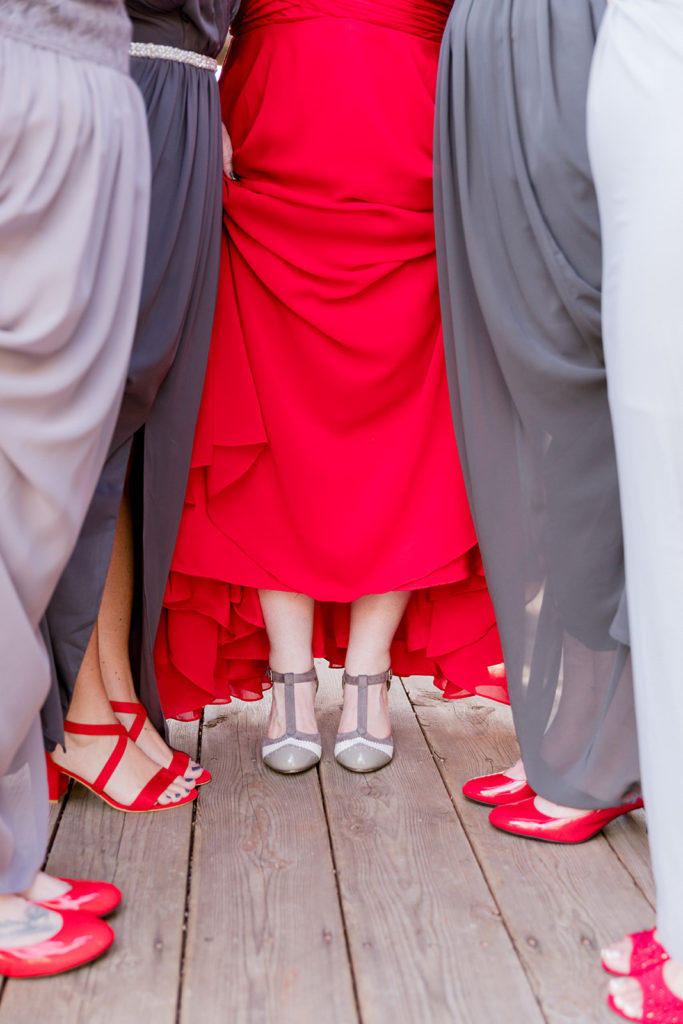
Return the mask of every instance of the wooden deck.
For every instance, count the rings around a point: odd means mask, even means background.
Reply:
[[[108,878],[124,890],[124,906],[111,918],[117,937],[111,951],[95,965],[54,979],[6,982],[0,998],[0,1024],[409,1024],[589,1024],[616,1020],[604,1005],[605,978],[596,955],[600,944],[653,921],[653,891],[642,812],[612,823],[603,835],[582,846],[564,847],[515,839],[489,827],[486,809],[465,801],[459,787],[468,776],[502,769],[517,756],[508,709],[480,699],[447,703],[426,679],[396,680],[390,695],[397,751],[393,765],[371,776],[352,775],[337,766],[331,754],[341,698],[337,674],[323,668],[318,704],[325,751],[321,768],[296,777],[280,777],[262,766],[258,747],[269,701],[210,710],[202,725],[173,726],[174,743],[200,756],[215,778],[193,805],[160,814],[127,815],[112,810],[78,786],[56,814],[48,867],[53,873]]]

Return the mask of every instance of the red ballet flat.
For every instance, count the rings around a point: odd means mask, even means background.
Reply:
[[[131,726],[127,731],[130,738],[136,742],[142,731],[149,716],[142,704],[137,702],[109,701],[114,713],[134,715],[134,720]],[[200,774],[188,777],[186,774],[190,766],[191,757],[183,751],[173,750],[173,758],[167,769],[174,777],[179,776],[186,778],[188,782],[193,782],[195,786],[201,786],[211,781],[212,777],[211,773],[203,767]]]
[[[531,797],[514,804],[494,808],[488,816],[492,825],[501,830],[515,835],[544,841],[569,844],[584,842],[598,834],[606,824],[618,817],[643,806],[642,799],[616,807],[589,811],[578,818],[551,817],[540,812],[535,805],[535,798]]]
[[[51,755],[47,754],[47,766],[49,797],[50,801],[56,801],[65,793],[69,777],[79,782],[117,810],[138,813],[173,809],[192,801],[198,796],[195,788],[176,801],[162,804],[157,802],[162,793],[175,781],[175,775],[171,774],[168,769],[160,768],[130,805],[123,805],[105,793],[104,788],[123,757],[130,738],[122,725],[93,725],[69,722],[67,719],[64,724],[65,732],[74,734],[119,736],[118,741],[102,770],[93,783],[66,768],[56,764]]]
[[[472,778],[463,785],[462,791],[466,798],[477,803],[490,806],[498,806],[517,802],[535,796],[535,792],[525,780],[516,780],[502,772],[490,775]]]
[[[17,978],[28,978],[52,975],[78,967],[95,959],[105,952],[113,942],[115,932],[104,922],[89,913],[61,912],[62,927],[56,935],[42,942],[27,946],[7,949],[0,948],[0,975]]]
[[[607,1003],[610,1009],[626,1020],[651,1024],[683,1024],[683,1000],[679,999],[667,986],[663,976],[664,963],[641,975],[636,979],[640,985],[643,993],[643,1005],[641,1015],[637,1017],[628,1016],[618,1007],[611,992],[607,998]]]
[[[611,967],[602,958],[601,963],[604,970],[611,974],[619,976],[637,976],[649,971],[670,959],[669,955],[661,944],[654,936],[656,928],[630,934],[625,937],[631,939],[632,947],[629,968],[626,972],[617,971]]]
[[[57,912],[72,911],[84,912],[99,917],[106,916],[119,906],[122,896],[120,890],[112,884],[100,881],[80,880],[61,878],[60,880],[68,884],[70,888],[67,892],[59,896],[46,900],[30,900],[35,904]]]

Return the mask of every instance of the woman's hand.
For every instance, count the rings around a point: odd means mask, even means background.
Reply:
[[[231,180],[238,181],[239,177],[235,172],[233,168],[233,148],[230,136],[224,124],[221,124],[222,132],[222,145],[223,173]]]

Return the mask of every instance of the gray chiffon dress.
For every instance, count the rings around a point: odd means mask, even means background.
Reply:
[[[583,809],[617,805],[639,789],[639,777],[625,593],[621,524],[615,453],[607,396],[600,318],[601,256],[598,213],[586,148],[586,92],[596,33],[606,6],[602,0],[455,0],[442,45],[437,92],[435,197],[437,245],[449,384],[461,461],[504,650],[512,711],[529,782],[538,793],[558,803]]]
[[[152,650],[184,498],[195,427],[205,372],[217,291],[221,221],[222,170],[219,96],[214,72],[178,61],[133,57],[130,71],[146,102],[152,157],[152,192],[149,236],[139,319],[122,407],[110,452],[77,545],[47,612],[47,626],[62,706],[65,713],[101,603],[129,461],[136,562],[131,651],[133,675],[142,700],[157,727],[164,728],[153,669]],[[128,0],[126,6],[133,25],[133,41],[160,44],[213,57],[219,55],[237,4],[232,0]],[[46,730],[48,747],[60,740],[59,731]]]
[[[38,5],[30,0],[4,0],[0,5],[0,665],[0,893],[20,893],[31,885],[45,858],[48,836],[48,791],[40,712],[51,689],[49,664],[39,626],[49,601],[74,546],[107,453],[118,412],[135,329],[143,273],[149,199],[150,164],[144,104],[128,73],[129,23],[121,0],[56,0]],[[45,715],[53,732],[61,730],[59,705],[48,704]]]

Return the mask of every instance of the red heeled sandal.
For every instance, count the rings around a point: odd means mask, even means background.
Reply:
[[[89,913],[61,912],[62,927],[53,937],[32,945],[6,949],[0,948],[0,975],[17,978],[27,978],[54,975],[83,965],[99,957],[113,942],[115,932],[104,922]]]
[[[59,878],[71,888],[62,895],[45,900],[39,900],[31,899],[30,902],[47,909],[59,912],[82,912],[98,917],[106,916],[119,906],[122,896],[120,890],[112,884],[99,881]]]
[[[149,716],[142,704],[137,702],[115,701],[109,701],[114,713],[134,715],[134,720],[128,732],[129,737],[136,742],[142,731]],[[201,786],[211,781],[212,777],[211,773],[203,767],[199,774],[190,778],[186,774],[190,766],[191,759],[189,755],[181,751],[173,750],[173,758],[166,770],[170,771],[174,777],[179,776],[186,778],[188,782],[192,781],[195,786]]]
[[[50,801],[58,800],[65,790],[65,784],[60,782],[60,776],[74,779],[89,789],[111,806],[119,810],[137,813],[175,808],[196,799],[196,788],[192,790],[179,800],[165,804],[157,804],[158,798],[175,781],[175,776],[169,773],[168,769],[160,768],[130,805],[122,804],[110,797],[104,792],[104,788],[124,755],[129,737],[122,725],[89,725],[71,722],[67,720],[64,724],[65,732],[74,734],[119,736],[116,745],[100,773],[94,782],[90,782],[66,768],[56,764],[51,755],[47,754],[48,781]]]
[[[641,987],[643,995],[643,1003],[641,1015],[637,1017],[629,1016],[618,1007],[611,992],[607,998],[608,1007],[627,1021],[654,1024],[683,1024],[683,1001],[674,994],[666,984],[663,975],[664,963],[645,973],[640,975],[636,979]]]
[[[630,934],[625,936],[631,940],[632,946],[628,972],[615,971],[603,958],[601,964],[604,970],[611,974],[622,977],[635,976],[645,973],[670,959],[669,955],[661,944],[654,936],[656,929],[652,928],[648,930]]]
[[[486,776],[476,777],[468,780],[462,787],[462,791],[466,798],[474,802],[489,806],[499,806],[517,802],[535,796],[535,792],[528,784],[526,780],[516,780],[502,772]]]

